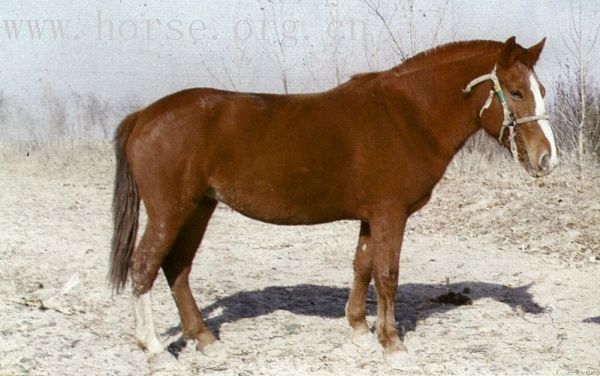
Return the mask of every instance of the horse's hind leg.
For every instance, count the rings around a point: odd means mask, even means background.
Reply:
[[[189,286],[189,277],[194,257],[204,234],[210,218],[216,206],[216,201],[205,197],[200,202],[197,209],[187,221],[181,230],[174,245],[162,265],[164,273],[171,288],[174,299],[179,311],[183,330],[183,336],[188,339],[195,339],[197,343],[197,349],[200,350],[217,340],[206,326],[202,318]]]
[[[162,351],[163,347],[156,335],[152,317],[150,291],[159,269],[177,236],[186,216],[180,214],[174,217],[164,216],[148,213],[148,221],[142,239],[132,255],[130,261],[130,272],[132,283],[134,299],[135,328],[135,336],[139,345],[151,353],[157,353]]]
[[[346,316],[353,330],[353,339],[358,342],[366,335],[370,335],[366,320],[366,302],[368,287],[372,278],[372,250],[370,228],[368,222],[361,222],[360,233],[353,264],[354,270],[354,280],[352,289],[350,293],[346,307]]]
[[[139,296],[134,296],[135,333],[135,337],[138,344],[149,352],[153,354],[162,352],[163,347],[156,335],[153,322],[150,292],[148,292]]]

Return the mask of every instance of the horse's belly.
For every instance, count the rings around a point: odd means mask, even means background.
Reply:
[[[318,197],[316,193],[306,195],[306,197],[301,197],[297,194],[285,194],[285,192],[277,192],[261,191],[254,188],[245,189],[233,188],[213,188],[208,189],[206,195],[230,207],[236,211],[250,218],[273,224],[286,225],[303,225],[325,223],[342,219],[352,219],[337,203],[335,199],[322,196]]]

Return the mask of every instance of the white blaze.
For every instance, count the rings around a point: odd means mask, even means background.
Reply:
[[[548,141],[550,145],[551,149],[550,161],[549,161],[551,169],[558,163],[556,146],[554,136],[552,129],[548,120],[543,119],[537,121],[544,135]],[[530,88],[534,97],[535,103],[535,115],[541,115],[545,114],[545,106],[538,82],[534,74],[530,74]]]

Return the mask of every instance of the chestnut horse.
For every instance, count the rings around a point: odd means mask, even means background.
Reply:
[[[514,36],[505,42],[473,41],[452,43],[418,54],[388,71],[362,74],[329,91],[313,94],[283,95],[230,92],[206,88],[191,89],[172,94],[129,116],[120,124],[115,137],[117,165],[114,198],[114,231],[109,278],[117,292],[123,289],[130,274],[132,282],[137,343],[152,353],[164,350],[155,333],[149,293],[160,267],[164,272],[180,314],[184,338],[196,340],[199,351],[217,340],[204,323],[191,291],[188,280],[194,257],[218,201],[251,218],[278,225],[316,224],[340,220],[361,220],[360,232],[353,265],[355,274],[345,313],[356,339],[371,337],[365,318],[366,294],[373,278],[377,296],[377,336],[387,360],[394,366],[402,366],[410,358],[396,331],[394,304],[397,287],[401,246],[407,218],[426,203],[449,163],[468,138],[482,128],[507,148],[532,176],[547,175],[557,163],[555,142],[544,108],[544,90],[533,69],[543,48],[544,40],[527,49],[516,44]],[[140,200],[145,204],[148,220],[141,241],[135,247]]]

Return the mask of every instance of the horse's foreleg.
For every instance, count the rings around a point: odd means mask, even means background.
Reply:
[[[346,308],[346,316],[349,323],[353,330],[353,341],[360,341],[365,336],[370,336],[369,329],[366,320],[366,300],[368,291],[368,287],[372,278],[372,250],[370,228],[368,222],[361,222],[360,233],[353,264],[354,272],[354,277],[353,286],[349,296]]]
[[[202,350],[208,345],[217,340],[204,323],[189,286],[189,276],[194,257],[199,246],[217,202],[211,199],[204,198],[194,213],[183,227],[171,251],[163,263],[162,267],[173,294],[174,299],[179,311],[183,330],[183,336],[188,339],[195,339],[197,343],[197,349]]]
[[[373,264],[372,271],[377,293],[377,336],[384,349],[384,355],[389,364],[396,368],[400,368],[414,365],[414,360],[409,356],[406,348],[398,336],[395,319],[395,299],[398,283],[400,254],[407,215],[390,215],[377,218],[371,222],[373,253]]]

